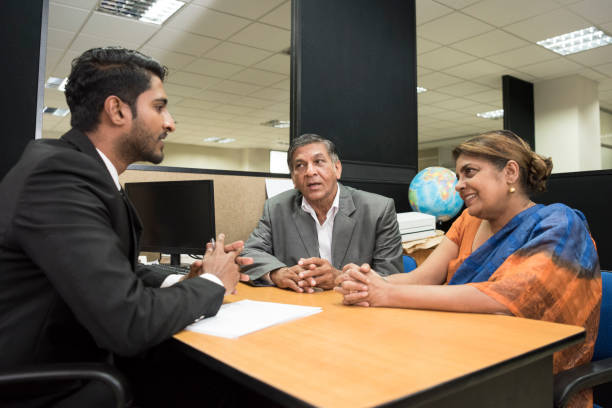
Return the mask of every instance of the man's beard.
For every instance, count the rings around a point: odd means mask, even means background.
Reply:
[[[144,161],[156,164],[161,163],[164,157],[163,150],[163,146],[160,153],[156,152],[157,143],[163,135],[161,134],[156,136],[146,130],[137,119],[134,122],[132,130],[130,133],[124,135],[124,139],[122,149],[127,162],[131,163],[139,161]]]

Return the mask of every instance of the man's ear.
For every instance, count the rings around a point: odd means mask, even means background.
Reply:
[[[339,160],[334,163],[335,168],[336,178],[338,181],[341,177],[342,169],[342,166],[340,160]]]
[[[113,125],[120,126],[124,125],[127,121],[131,119],[131,112],[128,105],[125,103],[118,97],[114,95],[109,95],[104,102],[104,113],[108,119]]]

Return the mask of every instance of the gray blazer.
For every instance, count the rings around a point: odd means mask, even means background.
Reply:
[[[402,252],[401,239],[393,199],[340,185],[339,210],[335,217],[332,236],[332,265],[338,269],[349,263],[361,264],[369,263],[376,272],[385,275],[402,272]],[[254,258],[254,264],[244,267],[243,271],[250,275],[252,281],[277,268],[296,265],[300,258],[319,257],[319,248],[315,222],[311,215],[301,209],[302,194],[294,189],[273,197],[265,202],[263,214],[257,226],[245,244],[242,255]]]

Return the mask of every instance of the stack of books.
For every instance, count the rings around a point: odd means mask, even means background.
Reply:
[[[436,235],[436,220],[435,216],[418,212],[408,212],[404,213],[398,213],[397,216],[402,242],[412,241],[431,237]]]

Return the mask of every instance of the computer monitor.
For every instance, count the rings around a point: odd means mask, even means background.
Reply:
[[[143,224],[143,231],[140,242],[140,250],[165,253],[171,254],[171,264],[180,264],[180,254],[204,254],[206,243],[215,236],[214,193],[213,180],[193,180],[186,181],[147,182],[125,183],[125,190],[129,198],[135,207]]]

